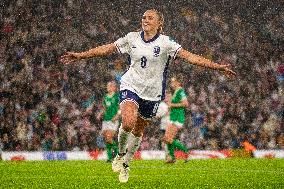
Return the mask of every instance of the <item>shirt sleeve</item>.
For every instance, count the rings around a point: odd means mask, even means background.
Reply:
[[[129,33],[125,36],[120,38],[116,41],[113,43],[115,44],[118,51],[119,52],[122,54],[127,53],[129,54],[130,50],[130,43],[131,33]]]
[[[174,41],[175,40],[170,37],[168,37],[168,43],[169,55],[174,59],[175,59],[178,52],[182,47],[181,46],[181,45]]]

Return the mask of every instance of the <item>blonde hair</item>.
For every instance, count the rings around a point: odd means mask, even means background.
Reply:
[[[155,12],[158,16],[158,18],[160,22],[160,26],[158,28],[158,32],[161,33],[163,32],[164,22],[164,18],[163,13],[155,9],[150,9],[145,12],[150,11],[151,11]]]

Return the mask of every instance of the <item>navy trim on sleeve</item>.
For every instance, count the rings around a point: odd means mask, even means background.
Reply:
[[[122,54],[117,44],[115,44],[116,47],[119,53]]]
[[[175,52],[173,58],[174,59],[175,59],[178,52],[182,47],[180,46]]]

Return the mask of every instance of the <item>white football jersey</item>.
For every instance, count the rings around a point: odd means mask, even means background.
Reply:
[[[158,34],[148,41],[145,41],[144,36],[144,31],[140,32],[132,32],[128,33],[125,37],[119,38],[115,43],[117,48],[120,53],[127,53],[129,56],[129,62],[130,64],[128,69],[122,77],[121,80],[120,90],[129,90],[137,94],[141,98],[145,100],[156,101],[163,99],[166,87],[166,81],[167,71],[170,63],[175,57],[177,53],[181,48],[181,45],[172,40],[169,36]]]

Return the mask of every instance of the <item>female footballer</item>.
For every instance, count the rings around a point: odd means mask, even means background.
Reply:
[[[108,55],[115,52],[126,53],[130,56],[130,66],[121,79],[120,90],[120,107],[122,119],[122,123],[119,129],[118,142],[119,153],[114,160],[112,164],[113,171],[119,172],[119,182],[127,182],[129,177],[129,163],[138,149],[140,145],[144,129],[149,123],[152,117],[155,116],[160,101],[164,98],[166,86],[167,72],[170,62],[177,57],[185,59],[188,63],[220,71],[229,76],[237,74],[229,68],[229,65],[222,65],[214,63],[209,60],[185,50],[168,36],[162,34],[164,19],[163,14],[156,10],[152,9],[147,11],[143,14],[141,23],[142,31],[138,32],[132,32],[112,43],[96,47],[83,52],[68,52],[60,58],[65,65],[77,60]]]

